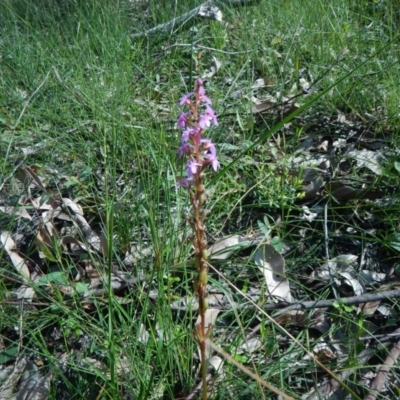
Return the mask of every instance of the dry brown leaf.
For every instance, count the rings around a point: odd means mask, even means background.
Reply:
[[[204,18],[214,20],[220,22],[222,21],[222,13],[220,9],[214,5],[206,4],[202,4],[199,8],[197,15]]]
[[[2,371],[3,384],[0,387],[0,399],[10,399],[15,391],[16,387],[21,376],[25,368],[27,361],[25,358],[21,358],[13,365],[8,366],[5,371]]]
[[[211,365],[214,370],[216,375],[214,375],[212,385],[208,388],[210,389],[208,395],[209,399],[217,395],[218,393],[218,389],[219,385],[223,382],[226,377],[226,375],[224,371],[223,370],[223,366],[224,362],[222,358],[218,356],[212,356],[208,361],[209,365]]]
[[[79,215],[83,216],[83,210],[81,206],[79,204],[68,198],[62,198],[61,200],[66,207],[70,208],[74,215]]]
[[[221,61],[219,61],[216,57],[212,56],[212,62],[210,68],[211,69],[204,74],[203,73],[202,79],[212,78],[213,76],[217,74],[220,69],[222,65]]]
[[[50,385],[50,375],[44,376],[41,375],[36,365],[33,362],[29,361],[26,364],[18,385],[18,390],[11,399],[14,400],[41,400],[46,399],[49,393]]]
[[[92,229],[84,217],[82,208],[75,202],[67,198],[63,198],[62,200],[64,204],[70,208],[74,214],[76,220],[79,226],[82,230],[88,243],[97,251],[101,251],[103,255],[107,255],[108,251],[107,240],[104,233],[100,236],[95,232]]]
[[[217,309],[213,309],[211,308],[206,310],[205,315],[205,330],[206,332],[214,326],[215,324],[216,319],[221,310]],[[206,352],[205,352],[207,360],[211,359],[212,355],[212,349],[207,343],[206,345]],[[201,322],[201,318],[199,314],[195,325],[199,325]],[[198,348],[199,356],[201,359],[200,347]]]
[[[20,299],[28,302],[32,302],[33,297],[35,296],[35,292],[33,288],[24,284],[22,284],[22,285],[13,291],[13,296],[14,296],[18,299]]]
[[[13,265],[20,275],[27,279],[30,279],[30,273],[28,267],[25,263],[23,258],[16,252],[16,246],[14,241],[11,237],[11,233],[7,231],[3,231],[0,236],[0,242],[4,249],[7,253],[10,258]]]
[[[345,283],[346,283],[352,287],[355,295],[359,296],[366,292],[366,290],[365,286],[360,278],[359,274],[351,271],[347,271],[343,272],[339,272],[339,275],[343,277],[345,279]]]
[[[34,165],[30,166],[22,165],[17,169],[17,174],[18,178],[22,181],[24,185],[28,187],[32,184],[33,184],[41,189],[41,190],[46,191],[45,185],[36,173],[38,169],[38,167]]]
[[[274,102],[270,101],[264,101],[263,103],[257,104],[252,107],[252,112],[253,114],[257,114],[262,112],[270,110],[275,104]]]
[[[353,150],[347,153],[351,158],[355,159],[359,168],[366,167],[377,175],[382,175],[383,172],[380,163],[384,158],[383,153],[377,150],[373,151],[365,149],[360,150]]]
[[[311,278],[327,281],[336,276],[337,272],[338,273],[352,272],[357,264],[358,256],[351,254],[343,254],[333,258],[314,270],[311,274]],[[343,276],[346,278],[348,276]]]
[[[51,235],[43,228],[45,227],[39,227],[39,228],[36,233],[36,244],[38,245],[39,249],[43,246],[45,246],[52,254],[54,249],[54,245],[51,239]]]
[[[0,206],[0,211],[1,211],[9,215],[14,215],[31,220],[32,218],[25,208],[16,207],[8,206]]]
[[[381,301],[371,301],[373,302],[361,303],[359,304],[357,309],[357,313],[362,313],[366,316],[372,316],[380,305]]]
[[[212,260],[223,260],[227,259],[231,256],[234,251],[247,247],[251,246],[254,242],[245,237],[240,235],[233,235],[228,237],[223,238],[208,248],[208,252]]]
[[[62,237],[60,241],[61,244],[70,244],[70,247],[72,254],[79,254],[83,252],[81,251],[92,252],[93,254],[93,250],[92,250],[82,242],[72,236],[68,235],[63,237]]]
[[[238,345],[239,354],[244,352],[246,353],[250,353],[250,354],[260,349],[263,345],[261,339],[257,337],[251,337],[243,342],[239,347]]]
[[[268,244],[266,244],[261,246],[255,254],[254,259],[260,270],[264,275],[269,295],[292,303],[292,297],[290,291],[290,286],[285,274],[285,261],[281,254],[275,250],[273,246]]]
[[[364,189],[354,189],[351,187],[346,185],[341,182],[337,181],[338,182],[331,182],[325,185],[325,190],[340,203],[344,203],[350,200],[365,198],[372,200],[382,198],[383,194],[380,190]]]

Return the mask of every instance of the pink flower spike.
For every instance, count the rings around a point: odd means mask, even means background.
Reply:
[[[193,92],[186,94],[180,98],[179,105],[180,106],[186,105],[184,104],[190,105],[190,100],[189,100],[190,98],[193,94]]]

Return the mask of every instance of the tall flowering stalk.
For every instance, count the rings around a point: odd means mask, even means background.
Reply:
[[[208,305],[208,294],[206,288],[208,280],[208,268],[207,263],[208,257],[204,223],[207,213],[204,207],[206,199],[204,181],[204,170],[210,165],[215,172],[220,165],[216,155],[216,149],[211,140],[203,137],[205,130],[213,124],[218,126],[217,117],[211,106],[211,101],[206,95],[202,80],[198,79],[196,83],[195,91],[184,95],[180,100],[179,106],[186,106],[190,109],[180,114],[177,123],[182,132],[181,146],[179,148],[179,157],[187,157],[186,172],[186,177],[180,179],[179,184],[188,190],[193,211],[193,215],[186,217],[193,230],[192,241],[195,253],[195,261],[197,269],[197,277],[195,281],[194,289],[198,298],[199,306],[200,323],[195,328],[195,336],[200,349],[203,400],[207,398],[207,389],[206,340],[211,333],[210,328],[205,326],[205,316]]]

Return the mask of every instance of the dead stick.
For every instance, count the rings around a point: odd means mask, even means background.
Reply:
[[[298,302],[291,303],[286,301],[263,305],[261,308],[266,311],[273,310],[280,310],[273,314],[273,317],[279,316],[292,310],[301,310],[323,308],[331,308],[335,304],[348,305],[352,305],[400,297],[400,290],[391,290],[375,293],[368,293],[363,295],[357,296],[325,300],[321,300]],[[171,306],[171,309],[178,311],[185,311],[193,307],[179,306]],[[231,310],[232,306],[228,305],[224,306],[214,305],[213,303],[213,308],[221,310]],[[255,307],[247,304],[238,304],[236,309],[250,309]]]
[[[388,373],[398,359],[400,355],[400,340],[394,346],[385,360],[383,364],[379,369],[377,374],[375,378],[372,382],[369,389],[370,393],[363,400],[375,400],[378,394],[381,392],[388,377]],[[400,332],[400,329],[398,329],[394,332]]]

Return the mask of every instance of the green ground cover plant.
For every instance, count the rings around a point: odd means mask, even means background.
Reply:
[[[0,3],[0,399],[192,399],[201,397],[201,357],[206,358],[207,399],[323,399],[335,395],[339,398],[394,399],[399,397],[398,344],[400,222],[399,217],[399,106],[400,102],[399,43],[400,3],[396,0],[334,0],[326,1],[298,0],[218,1],[200,9],[201,1],[7,0]],[[187,164],[178,155],[182,133],[177,125],[182,94],[192,92],[200,78],[219,120],[206,131],[219,157],[205,179],[207,218],[205,238],[208,244],[206,291],[205,324],[212,327],[200,355],[197,335],[198,297],[192,286],[198,275],[188,216],[191,210],[190,192],[181,187]],[[205,159],[214,160],[214,148],[203,148]]]

